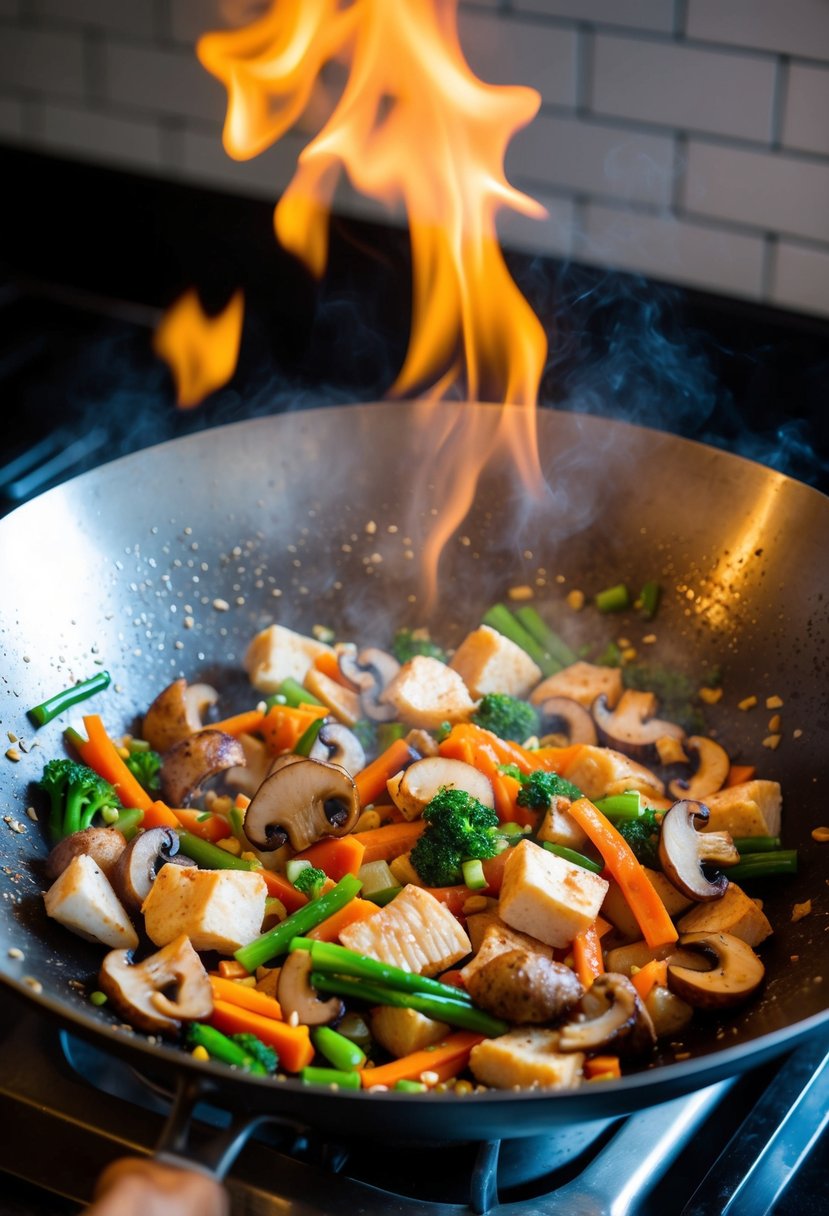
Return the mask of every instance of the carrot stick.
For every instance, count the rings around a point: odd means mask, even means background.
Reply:
[[[603,1055],[593,1057],[585,1062],[583,1067],[584,1075],[588,1080],[603,1079],[612,1079],[621,1077],[621,1067],[619,1058],[615,1056]]]
[[[346,905],[308,932],[305,936],[311,939],[327,942],[338,942],[340,932],[350,925],[369,918],[379,910],[377,905],[368,900],[355,897]]]
[[[176,828],[180,826],[177,812],[168,807],[164,802],[156,800],[144,810],[144,815],[141,825],[143,829],[158,827],[169,827]]]
[[[289,914],[304,906],[308,901],[308,897],[301,892],[284,876],[276,872],[264,868],[258,871],[265,881],[269,896],[279,899],[285,907]]]
[[[249,979],[250,977],[246,969],[234,959],[221,959],[218,964],[218,973],[222,978],[231,979]]]
[[[354,778],[360,800],[360,805],[364,807],[378,800],[386,791],[386,782],[398,772],[418,758],[418,754],[402,739],[397,739],[383,753],[359,772]]]
[[[314,866],[322,870],[335,882],[348,873],[356,875],[363,863],[365,848],[364,843],[353,835],[347,835],[339,838],[333,837],[315,843],[296,855],[296,860],[307,860]]]
[[[381,827],[353,834],[354,838],[365,846],[363,864],[378,860],[390,861],[411,849],[427,825],[421,819],[408,822],[389,824]]]
[[[463,723],[455,725],[439,746],[439,754],[454,758],[467,758],[471,749],[472,758],[471,762],[476,768],[478,764],[478,753],[482,750],[495,759],[497,764],[515,764],[521,772],[527,774],[540,766],[532,758],[535,754],[515,743],[501,739],[493,733],[471,723]]]
[[[107,734],[99,715],[86,715],[83,719],[88,738],[87,742],[77,745],[81,758],[85,764],[114,786],[124,806],[140,808],[146,812],[153,802],[152,798],[143,788],[127,767],[118,753],[116,746]]]
[[[379,1085],[391,1087],[399,1080],[421,1080],[422,1073],[436,1074],[438,1080],[445,1080],[456,1075],[465,1067],[472,1048],[486,1037],[481,1034],[469,1031],[462,1031],[449,1036],[434,1048],[417,1051],[382,1066],[364,1068],[361,1072],[361,1079],[364,1089]]]
[[[336,655],[329,652],[321,652],[315,659],[313,665],[320,672],[343,687],[355,692],[355,686],[344,677],[339,667],[339,663]]]
[[[305,706],[296,708],[285,705],[275,705],[263,717],[259,728],[270,751],[275,754],[293,750],[301,737],[312,723],[318,719],[327,716],[329,710],[324,706]]]
[[[753,765],[731,765],[725,783],[726,788],[752,780],[755,776],[757,768]]]
[[[647,963],[632,976],[632,982],[642,1000],[645,1001],[654,986],[667,987],[667,960],[652,960]]]
[[[653,948],[676,941],[678,934],[662,902],[627,843],[606,817],[586,797],[573,802],[568,811],[587,835],[601,855],[608,870],[619,886],[649,946]]]
[[[605,971],[601,945],[595,922],[581,933],[577,934],[572,943],[572,949],[576,973],[585,990],[589,989],[595,979]]]
[[[508,848],[491,858],[482,862],[485,877],[487,881],[487,886],[484,891],[479,893],[495,896],[500,893],[503,881],[504,869],[512,850]]]
[[[229,717],[207,726],[203,729],[218,731],[235,737],[241,734],[252,734],[260,731],[265,716],[262,711],[253,709]]]
[[[232,834],[229,823],[225,817],[215,813],[211,814],[187,808],[176,808],[175,813],[180,825],[193,834],[212,843],[225,839]]]
[[[281,1067],[290,1072],[297,1072],[310,1064],[314,1056],[314,1049],[310,1039],[309,1027],[303,1025],[293,1026],[222,1000],[214,1000],[214,1008],[208,1022],[226,1034],[251,1033],[277,1050]]]
[[[224,1001],[242,1008],[279,1021],[283,1020],[281,1006],[277,1000],[254,988],[226,978],[209,975],[214,1001]]]

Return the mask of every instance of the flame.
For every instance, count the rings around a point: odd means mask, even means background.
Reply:
[[[177,389],[177,403],[180,408],[191,408],[201,403],[207,395],[224,385],[234,373],[238,358],[244,312],[244,298],[241,290],[235,293],[224,310],[214,317],[207,317],[195,289],[189,289],[168,309],[158,326],[153,341],[154,351],[170,365]]]
[[[496,427],[471,411],[462,427],[452,427],[454,458],[444,455],[439,536],[430,540],[435,567],[444,541],[461,521],[473,499],[480,471],[493,452],[510,451],[527,487],[538,497],[545,489],[537,452],[534,409],[546,355],[545,332],[511,276],[498,243],[495,218],[503,208],[541,219],[546,210],[507,182],[502,162],[513,133],[532,120],[541,102],[537,91],[522,86],[487,86],[474,75],[463,55],[457,29],[457,0],[274,0],[263,15],[244,28],[207,34],[197,44],[201,64],[225,85],[229,99],[222,141],[229,156],[241,160],[256,156],[296,125],[322,114],[322,126],[301,153],[295,174],[274,211],[276,237],[319,277],[327,261],[329,218],[335,191],[344,174],[361,194],[406,211],[411,235],[413,308],[410,340],[404,363],[390,392],[397,396],[418,394],[430,404],[448,396],[507,404]],[[346,76],[338,97],[331,96],[330,77]]]

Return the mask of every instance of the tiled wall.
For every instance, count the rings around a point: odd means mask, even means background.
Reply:
[[[543,97],[540,115],[511,145],[507,164],[511,179],[547,204],[550,219],[540,222],[508,217],[502,227],[506,244],[644,272],[656,277],[829,316],[829,0],[472,0],[462,5],[461,39],[471,65],[485,80],[534,85]],[[235,21],[262,0],[0,0],[0,139],[271,197],[286,184],[302,137],[293,136],[255,161],[239,163],[227,159],[218,141],[225,100],[222,87],[199,66],[191,49],[200,32]],[[340,206],[376,215],[375,206],[345,195]]]

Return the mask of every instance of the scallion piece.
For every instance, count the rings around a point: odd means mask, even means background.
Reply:
[[[568,666],[576,662],[577,657],[574,651],[551,629],[532,605],[525,605],[515,610],[515,617],[522,626],[542,647],[549,656],[563,666]]]
[[[38,727],[45,725],[67,709],[106,689],[112,681],[108,671],[101,671],[92,677],[58,693],[40,704],[28,710],[27,715],[34,725]]]
[[[544,649],[518,621],[504,604],[496,604],[483,615],[482,622],[494,629],[523,649],[537,664],[545,677],[554,674],[563,666],[546,653]]]
[[[289,882],[294,884],[297,878],[303,869],[310,868],[312,864],[309,860],[293,858],[286,863],[286,876]]]
[[[576,851],[546,840],[543,844],[544,849],[565,860],[597,874],[604,870],[604,865],[595,861]]]
[[[365,894],[365,898],[379,906],[382,907],[391,902],[403,889],[400,885],[394,886],[371,892]]]
[[[612,821],[637,819],[643,816],[644,810],[641,803],[641,796],[639,790],[627,790],[621,794],[611,795],[597,801],[595,805],[606,817]]]
[[[402,738],[408,733],[409,729],[406,725],[400,722],[384,722],[377,725],[377,747],[379,754],[388,749],[393,743]]]
[[[325,719],[323,718],[317,718],[309,725],[300,737],[295,746],[294,750],[294,754],[307,757],[310,753],[319,733]]]
[[[304,949],[310,952],[314,969],[322,972],[368,980],[398,991],[428,994],[470,1005],[472,1000],[464,990],[444,984],[430,977],[423,976],[360,954],[341,945],[300,937],[290,941],[290,949]]]
[[[270,930],[235,952],[235,958],[251,973],[278,955],[286,953],[293,938],[304,934],[345,905],[359,892],[362,884],[356,876],[347,873],[332,889],[300,908]]]
[[[461,1000],[449,999],[419,992],[404,992],[375,983],[312,970],[310,977],[311,986],[319,992],[327,992],[372,1004],[414,1009],[428,1017],[465,1029],[473,1030],[488,1036],[497,1036],[505,1033],[509,1028],[507,1023]]]
[[[231,869],[248,871],[262,869],[258,861],[244,859],[231,853],[204,839],[184,830],[178,830],[180,850],[204,869]]]
[[[344,1071],[352,1071],[361,1067],[366,1061],[366,1054],[350,1039],[327,1026],[318,1026],[311,1030],[311,1039],[316,1049],[326,1058],[333,1068]]]
[[[733,838],[734,846],[740,854],[764,853],[779,851],[781,841],[779,836],[758,836],[754,837]]]
[[[784,850],[741,854],[740,861],[736,865],[728,867],[726,871],[728,878],[742,883],[748,880],[797,873],[797,850]]]
[[[362,1085],[360,1073],[356,1071],[347,1071],[330,1068],[307,1066],[300,1071],[299,1078],[303,1084],[359,1090]]]
[[[626,610],[630,603],[630,595],[626,584],[620,583],[595,594],[595,605],[601,613],[614,613]]]
[[[482,861],[479,859],[471,859],[463,862],[461,867],[464,884],[471,890],[480,890],[485,888],[489,885],[483,869]],[[506,848],[506,842],[504,844]]]
[[[393,1087],[395,1091],[411,1093],[422,1093],[428,1091],[428,1087],[425,1083],[402,1078],[397,1081]]]
[[[144,819],[144,810],[137,808],[119,809],[114,819],[109,822],[109,826],[116,828],[129,842],[135,835]],[[107,819],[102,811],[102,816]]]
[[[265,1067],[251,1055],[216,1028],[203,1023],[193,1022],[188,1025],[186,1035],[189,1046],[200,1046],[214,1059],[258,1075],[268,1075]]]
[[[285,699],[284,703],[291,707],[298,707],[302,705],[317,705],[322,706],[323,702],[310,692],[294,679],[289,677],[282,681],[279,687],[279,694]]]
[[[658,582],[651,580],[644,584],[638,598],[642,613],[646,619],[652,619],[656,613],[661,596],[661,588]]]

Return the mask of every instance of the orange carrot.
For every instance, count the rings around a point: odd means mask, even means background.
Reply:
[[[584,1075],[589,1080],[621,1078],[621,1066],[618,1056],[603,1055],[594,1057],[585,1061],[583,1068]]]
[[[433,888],[426,888],[430,894],[446,907],[458,920],[463,918],[463,907],[472,896],[478,894],[462,884]]]
[[[285,705],[274,705],[262,719],[260,729],[269,750],[274,754],[292,751],[301,737],[312,723],[318,719],[327,715],[329,711],[326,706],[305,706],[296,708]]]
[[[276,999],[248,985],[239,983],[232,979],[209,975],[214,1001],[224,1001],[242,1008],[279,1021],[283,1020],[281,1006]]]
[[[280,1067],[289,1072],[297,1072],[310,1064],[314,1056],[314,1049],[310,1039],[309,1029],[306,1025],[291,1026],[284,1022],[260,1014],[223,1000],[214,1000],[214,1008],[209,1020],[210,1024],[229,1036],[238,1033],[252,1033],[269,1045],[275,1048],[279,1056]]]
[[[143,829],[159,827],[167,827],[176,828],[181,826],[177,812],[168,807],[163,801],[152,801],[149,807],[145,808],[141,825]]]
[[[757,768],[753,765],[731,765],[725,783],[726,788],[752,780],[755,776]]]
[[[509,847],[492,858],[485,860],[482,864],[485,877],[487,881],[487,887],[480,893],[492,896],[499,894],[502,886],[504,869],[511,852]]]
[[[597,916],[595,923],[595,927],[598,938],[600,939],[612,929],[613,927],[612,923],[600,916]]]
[[[654,986],[667,987],[667,960],[651,960],[632,976],[632,982],[642,1000],[645,1001]]]
[[[180,825],[192,834],[213,843],[232,835],[228,820],[223,816],[215,813],[211,814],[187,808],[176,808],[175,813]]]
[[[296,855],[296,859],[309,861],[311,865],[322,870],[337,883],[345,874],[357,874],[363,862],[365,847],[364,843],[352,834],[341,837],[329,837],[310,846]]]
[[[435,1047],[414,1052],[384,1065],[364,1068],[361,1072],[361,1080],[364,1088],[380,1085],[391,1087],[399,1080],[420,1080],[423,1073],[434,1074],[440,1081],[456,1076],[465,1066],[472,1048],[484,1039],[483,1034],[467,1031],[461,1031],[449,1036]]]
[[[354,838],[365,846],[363,864],[378,860],[390,861],[411,849],[427,825],[421,819],[409,822],[388,824],[381,827],[353,834]]]
[[[244,811],[248,808],[252,799],[248,796],[241,793],[237,793],[233,801],[234,807],[239,810]]]
[[[375,802],[386,793],[386,781],[418,758],[418,754],[402,739],[397,739],[379,756],[359,772],[354,778],[362,808]]]
[[[649,946],[653,948],[676,941],[678,934],[662,902],[626,841],[605,816],[585,797],[573,802],[568,811],[599,851],[609,872],[618,884]]]
[[[340,671],[339,663],[336,655],[329,652],[322,652],[315,658],[313,666],[324,675],[349,690],[354,691],[355,687]]]
[[[241,734],[252,734],[260,731],[265,716],[262,711],[254,709],[245,711],[208,725],[204,729],[219,731],[236,737]]]
[[[218,964],[218,973],[222,978],[231,979],[245,979],[249,978],[249,973],[243,966],[234,959],[222,959]]]
[[[144,789],[130,771],[118,753],[116,746],[106,732],[101,719],[98,715],[88,715],[83,718],[88,738],[87,742],[78,745],[78,750],[84,763],[115,787],[123,806],[139,808],[146,812],[153,802],[152,798]],[[147,824],[145,819],[141,826],[157,826]]]
[[[349,925],[368,919],[378,911],[378,906],[369,900],[354,897],[342,908],[333,914],[314,928],[307,932],[306,936],[315,940],[327,942],[337,942],[341,931]]]
[[[305,905],[308,901],[307,896],[301,892],[284,876],[276,872],[264,868],[258,871],[265,881],[269,896],[279,899],[285,907],[288,913],[292,913]]]
[[[465,759],[478,767],[478,752],[483,751],[485,755],[495,759],[495,764],[515,764],[521,772],[526,774],[541,766],[532,759],[535,754],[515,743],[501,739],[494,734],[472,723],[461,723],[454,726],[439,746],[440,754],[448,757]],[[468,759],[471,748],[472,761]]]
[[[465,990],[465,984],[461,968],[454,968],[442,973],[439,978],[442,983]]]
[[[572,943],[572,949],[576,973],[585,990],[590,988],[594,980],[605,971],[600,940],[595,923],[581,933],[577,934]]]

